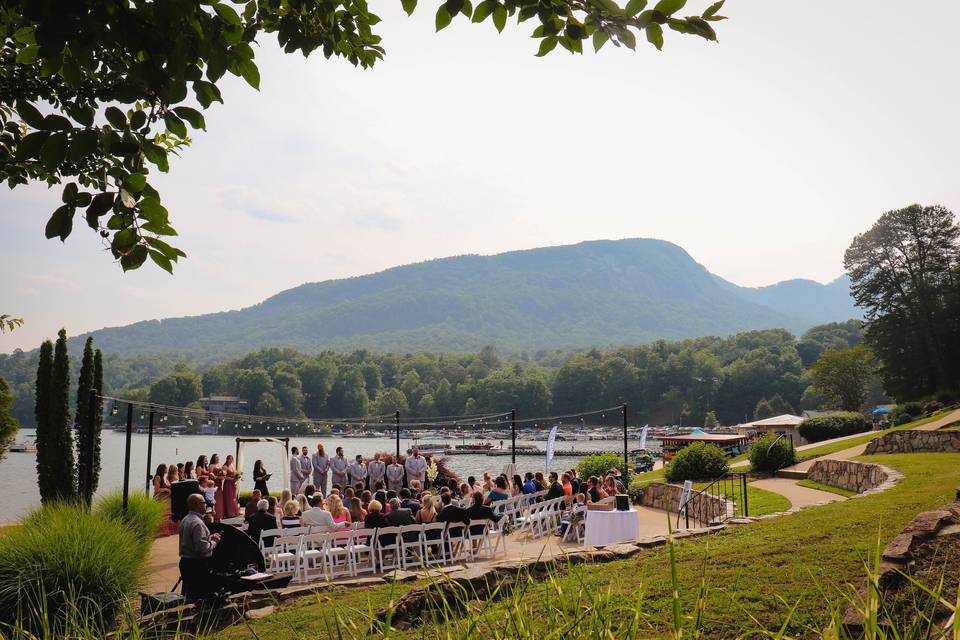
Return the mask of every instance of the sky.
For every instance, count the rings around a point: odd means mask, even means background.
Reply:
[[[889,0],[796,3],[783,0],[728,0],[717,44],[668,31],[663,52],[643,43],[636,52],[607,45],[601,52],[572,56],[559,48],[546,58],[535,58],[534,23],[509,24],[503,33],[459,19],[441,33],[433,33],[434,4],[424,2],[411,19],[403,15],[398,2],[371,2],[388,55],[375,68],[363,71],[343,61],[283,54],[269,35],[257,47],[261,91],[231,77],[222,86],[225,105],[215,104],[206,114],[207,127],[165,174],[152,175],[187,255],[171,276],[150,264],[125,275],[81,218],[65,244],[42,237],[46,219],[59,202],[59,191],[37,186],[0,191],[0,312],[24,318],[25,326],[0,337],[0,352],[33,348],[63,326],[71,334],[143,320],[243,308],[301,283],[365,274],[402,264],[467,253],[485,254],[605,238],[648,237],[674,241],[712,272],[743,286],[758,286],[798,277],[828,282],[842,273],[843,250],[884,212],[917,202],[960,210],[958,100],[960,93],[954,70],[960,48],[952,27],[960,21],[960,3],[916,0],[908,4]],[[683,13],[700,13],[710,2],[690,0]]]

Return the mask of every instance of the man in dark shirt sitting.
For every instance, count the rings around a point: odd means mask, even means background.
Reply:
[[[483,504],[484,498],[482,492],[473,492],[473,505],[465,511],[470,523],[470,535],[478,535],[482,534],[484,529],[483,522],[489,520],[498,523],[502,516],[495,513],[491,507]]]
[[[274,529],[278,528],[276,516],[269,512],[269,500],[261,499],[257,504],[257,511],[247,519],[248,525],[246,532],[249,537],[256,543],[260,543],[261,532],[265,530]],[[272,546],[272,539],[264,539],[264,546]]]
[[[437,517],[437,521],[446,523],[449,522],[461,522],[465,524],[469,524],[469,517],[467,509],[452,504],[452,495],[448,492],[444,492],[441,496],[442,507]]]
[[[407,488],[402,488],[399,494],[400,498],[400,507],[404,509],[409,509],[413,517],[415,518],[417,513],[422,506],[420,501],[412,497],[411,491]]]
[[[558,481],[558,476],[556,472],[549,472],[549,486],[544,500],[549,500],[564,497],[564,491],[562,486]]]
[[[255,489],[252,493],[250,499],[244,507],[244,520],[249,520],[257,511],[257,505],[262,497],[261,491]]]
[[[390,502],[391,510],[387,517],[390,526],[405,526],[415,524],[411,510],[401,507],[400,499],[394,498]]]

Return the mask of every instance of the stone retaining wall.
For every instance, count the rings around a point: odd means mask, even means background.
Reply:
[[[923,452],[960,452],[960,431],[929,431],[905,430],[892,432],[875,439],[868,444],[865,453],[869,455],[878,454],[889,454]]]
[[[807,478],[813,481],[855,492],[862,495],[867,495],[885,490],[893,486],[902,476],[899,472],[882,465],[845,460],[823,459],[815,462],[809,470]]]
[[[666,510],[668,506],[671,512],[676,512],[682,496],[682,486],[662,483],[651,483],[634,492],[634,503],[639,505],[657,509]],[[690,515],[697,514],[702,516],[705,524],[719,518],[724,519],[733,513],[732,504],[722,498],[706,494],[699,494],[690,499]]]

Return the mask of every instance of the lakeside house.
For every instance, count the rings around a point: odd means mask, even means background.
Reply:
[[[774,434],[792,437],[794,446],[799,446],[808,443],[800,434],[799,426],[806,418],[789,414],[783,414],[777,416],[747,423],[737,426],[737,432],[744,436],[760,437],[765,434]]]

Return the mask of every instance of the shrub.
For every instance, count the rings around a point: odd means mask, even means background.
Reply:
[[[629,486],[629,479],[631,475],[631,470],[628,465],[624,465],[624,459],[622,454],[610,452],[590,455],[580,460],[576,467],[577,473],[580,478],[585,479],[591,476],[603,477],[607,475],[610,469],[615,468],[619,470],[625,486]]]
[[[727,457],[719,447],[713,444],[699,442],[695,442],[678,451],[666,468],[666,477],[669,482],[676,482],[688,480],[700,480],[713,479],[723,475],[729,470],[729,463]]]
[[[780,437],[770,434],[764,434],[753,443],[750,454],[751,467],[753,471],[766,472],[772,473],[780,469],[790,466],[796,462],[794,449],[786,438]]]
[[[854,412],[839,412],[832,414],[810,418],[800,424],[799,429],[800,435],[810,443],[862,432],[869,429],[870,425],[862,414]]]
[[[907,402],[896,405],[891,415],[891,421],[896,425],[902,425],[916,420],[924,415],[924,405],[919,402]]]
[[[114,625],[128,595],[133,592],[144,572],[146,555],[145,546],[119,522],[96,513],[82,505],[67,503],[48,504],[27,517],[21,526],[0,538],[0,620],[12,622],[43,637],[63,637],[62,628],[81,621],[87,627],[105,629]]]
[[[121,524],[125,529],[133,534],[135,538],[144,548],[144,552],[148,551],[156,535],[165,514],[165,508],[164,504],[144,494],[134,493],[129,495],[127,514],[122,513],[122,492],[116,492],[103,497],[97,504],[95,510],[96,515]]]

